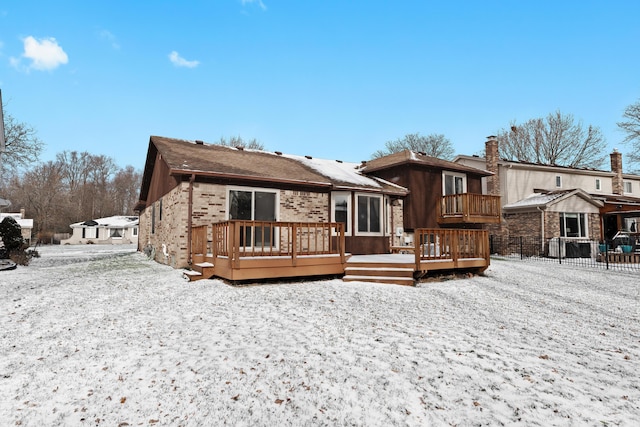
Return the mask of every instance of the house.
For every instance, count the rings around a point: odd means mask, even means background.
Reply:
[[[357,171],[358,164],[300,156],[293,156],[256,150],[240,149],[183,140],[151,136],[140,193],[140,201],[137,208],[140,212],[141,228],[140,248],[148,246],[154,250],[156,260],[180,268],[190,266],[190,237],[192,228],[230,220],[293,222],[339,223],[343,225],[346,251],[356,254],[388,252],[392,237],[392,230],[402,225],[402,198],[408,193],[406,188],[377,178],[364,176]],[[254,235],[248,246],[258,246],[260,236]]]
[[[403,224],[407,234],[418,228],[459,228],[482,229],[483,225],[500,222],[500,196],[482,194],[482,179],[493,174],[484,170],[428,156],[424,154],[405,150],[403,151],[365,162],[362,168],[362,174],[374,175],[409,189],[409,193],[405,199]]]
[[[433,253],[418,252],[408,261],[419,270],[422,257],[441,260],[441,268],[461,266],[453,258],[452,251],[458,247],[456,239],[466,239],[465,248],[475,264],[465,264],[487,268],[489,255],[484,256],[483,234],[466,233],[462,238],[452,232],[439,235],[419,229],[462,214],[462,210],[452,207],[433,223],[420,220],[419,212],[440,211],[441,197],[452,184],[459,194],[467,186],[480,189],[480,178],[489,173],[449,162],[438,166],[425,156],[404,153],[397,158],[377,160],[361,164],[214,145],[151,135],[149,143],[137,210],[140,214],[140,235],[138,247],[159,262],[178,268],[197,267],[205,276],[215,275],[232,280],[329,274],[344,274],[348,255],[389,254],[393,248],[407,243],[408,236],[421,235],[416,241],[424,243],[429,239]],[[393,174],[404,166],[438,175],[437,183],[428,181],[428,185],[437,187],[436,196],[428,190],[430,207],[418,201],[419,191],[409,199],[412,190]],[[470,180],[457,189],[458,180],[451,181],[442,172],[442,165],[459,175],[468,174]],[[412,203],[410,216],[405,211],[405,200]],[[409,217],[414,220],[407,229],[405,223]],[[460,215],[459,224],[465,222]]]
[[[561,237],[597,240],[612,239],[618,231],[628,229],[633,224],[640,223],[640,176],[622,173],[622,154],[616,150],[610,155],[611,171],[586,168],[577,168],[499,159],[497,138],[489,136],[485,145],[486,158],[462,155],[455,158],[453,162],[477,168],[484,168],[494,174],[483,179],[482,189],[490,194],[500,194],[503,213],[503,222],[491,230],[495,235],[504,237],[513,236],[535,237],[544,239]],[[562,227],[567,218],[585,218],[586,224],[576,235],[570,227]],[[534,215],[538,215],[545,224],[544,232],[538,225],[539,221],[533,221],[531,227],[522,226]],[[540,211],[550,210],[548,217],[542,217]],[[598,215],[593,211],[598,207]],[[540,212],[532,212],[533,207]],[[566,197],[575,202],[569,202]]]
[[[11,217],[16,220],[17,224],[21,227],[21,233],[24,240],[29,244],[31,243],[33,228],[34,224],[33,219],[29,219],[25,218],[25,210],[21,209],[19,213],[0,213],[0,222],[6,217]],[[8,202],[7,206],[11,204]]]
[[[68,239],[61,240],[60,244],[66,245],[71,244],[138,244],[138,236],[139,218],[136,216],[112,216],[71,224],[72,234]]]

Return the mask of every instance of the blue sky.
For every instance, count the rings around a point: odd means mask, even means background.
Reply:
[[[558,110],[602,129],[610,149],[628,150],[621,142],[624,136],[616,127],[625,107],[640,99],[640,0],[494,1],[332,1],[233,0],[189,1],[52,1],[4,0],[0,5],[0,86],[7,113],[35,127],[46,148],[41,160],[51,160],[62,150],[75,150],[110,156],[122,167],[129,165],[143,169],[150,134],[215,142],[221,137],[257,138],[270,151],[357,162],[368,158],[386,142],[411,133],[441,133],[451,140],[458,154],[475,154],[484,148],[485,137],[509,125],[511,119],[520,122]]]

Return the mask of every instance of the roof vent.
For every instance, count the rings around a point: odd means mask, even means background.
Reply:
[[[426,152],[419,151],[418,154],[424,156],[426,156]]]
[[[338,159],[334,160],[339,163],[343,163],[343,161],[341,160],[336,160]]]
[[[200,145],[204,145],[204,142],[201,140],[196,140],[196,142],[195,140],[196,144]]]
[[[305,158],[310,159],[312,159],[312,156],[306,155],[305,154]]]
[[[236,149],[240,151],[244,151],[244,147],[240,146],[236,147]]]
[[[283,153],[279,151],[275,151],[275,154],[279,156],[283,155],[281,154]]]

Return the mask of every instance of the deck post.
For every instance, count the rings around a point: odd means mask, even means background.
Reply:
[[[239,260],[240,231],[243,227],[238,227],[236,221],[230,221],[230,232],[231,242],[230,258],[233,268],[238,268]]]
[[[298,228],[296,223],[292,223],[291,226],[291,231],[292,251],[291,255],[292,259],[292,266],[296,266],[297,262],[298,248],[297,227]]]

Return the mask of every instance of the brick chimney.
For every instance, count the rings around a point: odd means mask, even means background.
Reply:
[[[623,188],[622,165],[622,154],[615,149],[610,155],[611,166],[611,170],[614,174],[612,185],[613,193],[617,195],[623,195]]]
[[[500,183],[498,165],[499,158],[498,141],[496,136],[488,136],[485,145],[485,149],[486,169],[494,174],[494,175],[487,177],[487,191],[489,195],[500,195]]]

